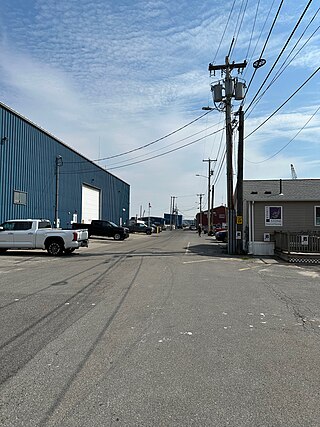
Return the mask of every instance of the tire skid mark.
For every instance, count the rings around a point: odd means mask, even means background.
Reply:
[[[105,264],[106,263],[105,259],[103,262],[100,262],[89,268],[86,268],[79,272],[64,279],[63,282],[67,282],[79,276]],[[52,287],[52,286],[56,286],[58,282],[53,282],[55,283],[51,283],[47,286],[27,295],[19,298],[19,301],[28,300],[26,299],[31,298]],[[12,301],[2,306],[0,306],[0,311],[5,308],[12,305],[17,303],[16,301]],[[62,282],[61,280],[60,283]]]
[[[68,417],[68,414],[87,397],[89,393],[93,390],[110,374],[121,366],[121,362],[125,359],[136,349],[140,347],[142,338],[148,334],[148,330],[153,327],[154,322],[162,310],[158,308],[150,314],[146,320],[146,324],[134,341],[127,347],[122,350],[116,359],[112,359],[112,363],[106,368],[105,364],[103,374],[98,381],[95,378],[94,384],[90,385],[86,385],[86,391],[81,391],[73,390],[73,393],[76,397],[71,404],[59,417],[59,421],[64,417]],[[69,389],[74,385],[82,369],[86,365],[83,362],[81,369],[72,377],[72,383],[69,383],[68,388],[62,397],[60,395],[59,401],[50,412],[50,415],[45,418],[40,425],[44,427],[48,421],[50,426],[50,419],[54,414],[58,408],[58,407],[63,401],[67,394]],[[174,285],[174,273],[172,267],[169,265],[170,285],[164,296],[163,295],[161,306],[165,306],[169,299]],[[138,270],[129,286],[133,285],[139,273]],[[56,425],[57,420],[54,420],[53,425]],[[138,266],[139,270],[142,266]],[[89,356],[94,352],[92,351]],[[167,262],[165,265],[168,266]]]
[[[83,291],[87,290],[93,285],[100,283],[101,279],[121,262],[124,261],[125,257],[117,259],[112,265],[103,272],[95,279],[76,292],[75,294],[68,298],[48,313],[37,320],[27,327],[22,331],[14,337],[8,340],[0,346],[0,350],[2,350],[8,345],[18,338],[19,338],[34,327],[38,325],[45,320],[60,310],[65,307],[66,303],[74,302],[73,300],[82,295]],[[88,297],[88,293],[84,296]],[[73,276],[76,277],[77,275]]]
[[[142,247],[146,248],[155,245],[153,241],[148,242],[144,241],[139,244],[133,249],[125,253],[112,253],[113,258],[110,262],[115,261],[107,269],[96,278],[60,304],[48,313],[37,320],[13,337],[12,337],[0,346],[1,356],[1,365],[6,367],[6,371],[1,369],[3,374],[0,378],[0,383],[3,384],[13,375],[18,372],[21,367],[35,356],[41,349],[45,345],[54,339],[61,330],[61,326],[66,329],[76,322],[88,312],[92,307],[87,308],[79,314],[79,304],[76,300],[88,299],[97,286],[101,283],[106,274],[116,268],[132,254],[137,251]],[[12,364],[12,354],[16,349],[25,346],[38,335],[41,334],[41,328],[45,325],[47,329],[51,328],[52,332],[48,336],[49,339],[44,344],[44,340],[39,339],[35,346],[37,350],[32,353],[25,352],[25,357],[14,366]],[[70,280],[106,263],[105,260],[89,268],[68,277],[66,280]],[[26,299],[45,290],[53,285],[50,285],[36,292],[25,297]],[[167,241],[173,239],[171,235],[160,241],[165,247]],[[71,324],[66,321],[71,318],[77,315]],[[83,291],[87,291],[92,288],[90,293],[83,295]],[[101,294],[106,289],[101,289]],[[71,301],[73,304],[69,305]],[[17,303],[16,301],[11,303]]]
[[[57,332],[61,333],[86,315],[88,311],[92,309],[92,305],[87,307],[76,305],[77,298],[85,300],[89,298],[92,293],[105,277],[107,273],[118,267],[127,258],[124,256],[118,258],[115,262],[90,283],[85,286],[74,295],[54,309],[42,317],[0,346],[1,356],[1,369],[2,379],[0,375],[0,384],[3,384],[21,369],[21,367],[34,357],[43,347],[57,337]],[[23,346],[29,346],[32,339],[38,335],[46,325],[47,330],[52,329],[47,335],[49,340],[38,340],[35,345],[36,349],[32,354],[24,353],[24,358],[19,360],[19,363],[14,366],[12,363],[12,353],[17,348],[20,352]],[[82,294],[83,291],[91,288],[90,293]],[[74,302],[71,306],[67,303],[71,301]],[[79,307],[83,309],[81,313],[79,313]],[[69,320],[76,315],[76,318],[71,321]]]
[[[143,261],[142,257],[133,277],[130,282],[117,305],[109,317],[106,323],[94,341],[81,362],[78,364],[77,368],[67,383],[61,391],[57,399],[49,409],[41,421],[40,420],[39,426],[46,426],[51,417],[62,402],[67,393],[84,367],[97,346],[105,334],[115,318],[121,308],[129,293],[140,271]]]
[[[92,270],[105,264],[107,262],[104,260],[89,268],[85,268],[81,271],[64,279],[64,281],[68,281],[82,275],[82,274]],[[45,287],[25,296],[19,298],[20,302],[28,299],[33,297],[50,288],[56,285],[56,282],[52,283]],[[115,253],[107,254],[114,257],[119,257],[124,255],[128,257],[139,249],[136,249],[129,251],[125,254],[119,253],[120,254]],[[160,240],[159,244],[166,245],[167,241],[172,239],[173,236],[171,235],[165,237],[165,238]],[[17,303],[16,301],[12,301],[0,307],[0,311],[5,308]],[[144,241],[138,246],[147,247],[154,245],[153,240],[146,245]],[[19,263],[30,261],[30,259],[35,259],[38,257],[32,257],[27,260],[21,261]],[[2,348],[0,345],[0,350]]]

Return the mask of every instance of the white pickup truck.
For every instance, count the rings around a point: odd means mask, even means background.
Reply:
[[[71,230],[53,229],[49,220],[31,219],[18,219],[16,220],[9,220],[0,225],[0,253],[4,252],[8,249],[41,249],[46,250],[51,256],[57,256],[63,253],[69,254],[80,247],[88,246],[88,230]]]

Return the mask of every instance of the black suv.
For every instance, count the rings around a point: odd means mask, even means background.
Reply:
[[[131,232],[135,232],[144,233],[150,235],[152,234],[153,229],[145,224],[141,223],[135,223],[130,225],[129,226],[129,231]]]
[[[116,240],[123,240],[129,236],[129,232],[128,228],[119,226],[114,223],[110,221],[104,220],[92,220],[91,224],[87,224],[77,223],[72,224],[72,228],[75,229],[80,228],[84,229],[88,229],[89,238],[93,235],[99,236],[112,237]]]

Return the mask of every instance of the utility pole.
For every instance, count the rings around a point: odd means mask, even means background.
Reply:
[[[232,78],[231,73],[233,69],[243,70],[246,66],[248,62],[239,63],[229,62],[229,57],[226,55],[225,64],[221,65],[217,65],[209,64],[209,68],[210,73],[219,70],[225,73],[225,77],[223,81],[224,87],[221,83],[211,86],[211,89],[214,94],[214,102],[223,102],[225,111],[226,135],[226,156],[227,178],[227,198],[228,220],[228,254],[234,254],[236,247],[235,218],[235,215],[233,193],[233,168],[232,164],[233,142],[233,133],[231,116],[232,108],[232,100],[233,96],[237,100],[242,100],[244,97],[244,84],[237,79]],[[224,88],[224,97],[222,91]]]
[[[210,235],[211,229],[211,206],[210,202],[211,184],[211,177],[213,173],[213,172],[211,169],[211,163],[213,160],[209,158],[202,161],[204,162],[208,162],[208,197],[207,195],[208,203],[208,209],[207,213],[208,223],[208,235]]]
[[[201,199],[199,200],[200,210],[200,223],[202,226],[203,220],[202,215],[203,217],[202,208],[202,198],[204,195],[202,192],[201,194],[197,194],[197,196]]]
[[[150,228],[150,222],[151,208],[151,204],[149,201],[148,208],[148,225]]]
[[[175,211],[175,202],[176,196],[171,196],[170,209],[170,230],[172,230],[173,226],[173,218]],[[176,223],[176,220],[175,221]]]
[[[236,238],[237,254],[242,254],[243,250],[242,241],[243,243],[243,168],[244,146],[244,112],[242,106],[240,106],[239,111],[239,115],[238,138],[238,163],[237,188],[237,234]]]
[[[213,217],[214,201],[214,183],[211,187],[211,220],[212,230],[213,228]]]
[[[176,195],[175,197],[174,211],[175,227],[176,228],[177,228],[178,216],[177,199],[176,201],[177,197]]]
[[[63,165],[62,156],[58,155],[56,158],[55,164],[56,184],[55,204],[55,218],[54,222],[55,224],[55,228],[59,228],[59,223],[60,221],[58,216],[59,202],[59,168]]]

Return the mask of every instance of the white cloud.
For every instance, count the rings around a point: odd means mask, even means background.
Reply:
[[[91,159],[113,155],[148,143],[182,126],[201,114],[201,107],[207,104],[212,105],[208,64],[214,59],[233,1],[225,2],[223,9],[220,2],[204,1],[187,2],[155,1],[115,2],[106,0],[84,1],[36,0],[27,8],[17,7],[17,0],[11,0],[10,7],[2,8],[0,19],[1,24],[0,81],[4,102]],[[110,171],[131,184],[132,200],[132,214],[138,213],[140,204],[152,203],[154,213],[159,215],[169,209],[170,195],[194,194],[194,199],[182,199],[183,207],[187,208],[198,202],[197,192],[206,192],[206,180],[194,177],[196,173],[207,175],[206,165],[201,160],[217,155],[220,139],[218,135],[177,152],[126,168],[117,169]],[[315,78],[307,89],[312,93],[281,111],[246,141],[246,156],[253,161],[263,160],[288,141],[313,112],[317,91],[311,89],[320,83]],[[272,161],[253,166],[246,164],[246,177],[276,177],[289,173],[288,161],[298,165],[296,169],[313,177],[319,169],[313,158],[312,147],[317,147],[320,123],[318,115],[289,147]],[[257,126],[293,91],[297,81],[304,81],[306,73],[299,64],[315,63],[314,48],[299,57],[274,86],[263,98],[246,122],[246,134]],[[251,88],[250,97],[262,81],[288,34],[288,29],[297,17],[290,3],[285,11],[288,19],[281,21],[267,47],[268,66],[259,70]],[[126,157],[118,157],[119,161],[143,154],[157,149],[203,129],[219,120],[219,113],[214,113],[174,136]],[[251,34],[255,7],[248,7],[243,25],[234,52],[234,60],[244,60]],[[230,45],[236,19],[232,19],[216,59],[218,63],[223,62]],[[262,4],[251,46],[255,46],[269,6]],[[216,203],[225,202],[225,169],[216,186]],[[258,54],[268,30],[267,25],[259,42]],[[253,72],[250,64],[246,71],[247,82]],[[237,4],[232,17],[236,18],[241,6]],[[116,159],[101,163],[111,165]],[[222,147],[216,168],[224,151]]]

